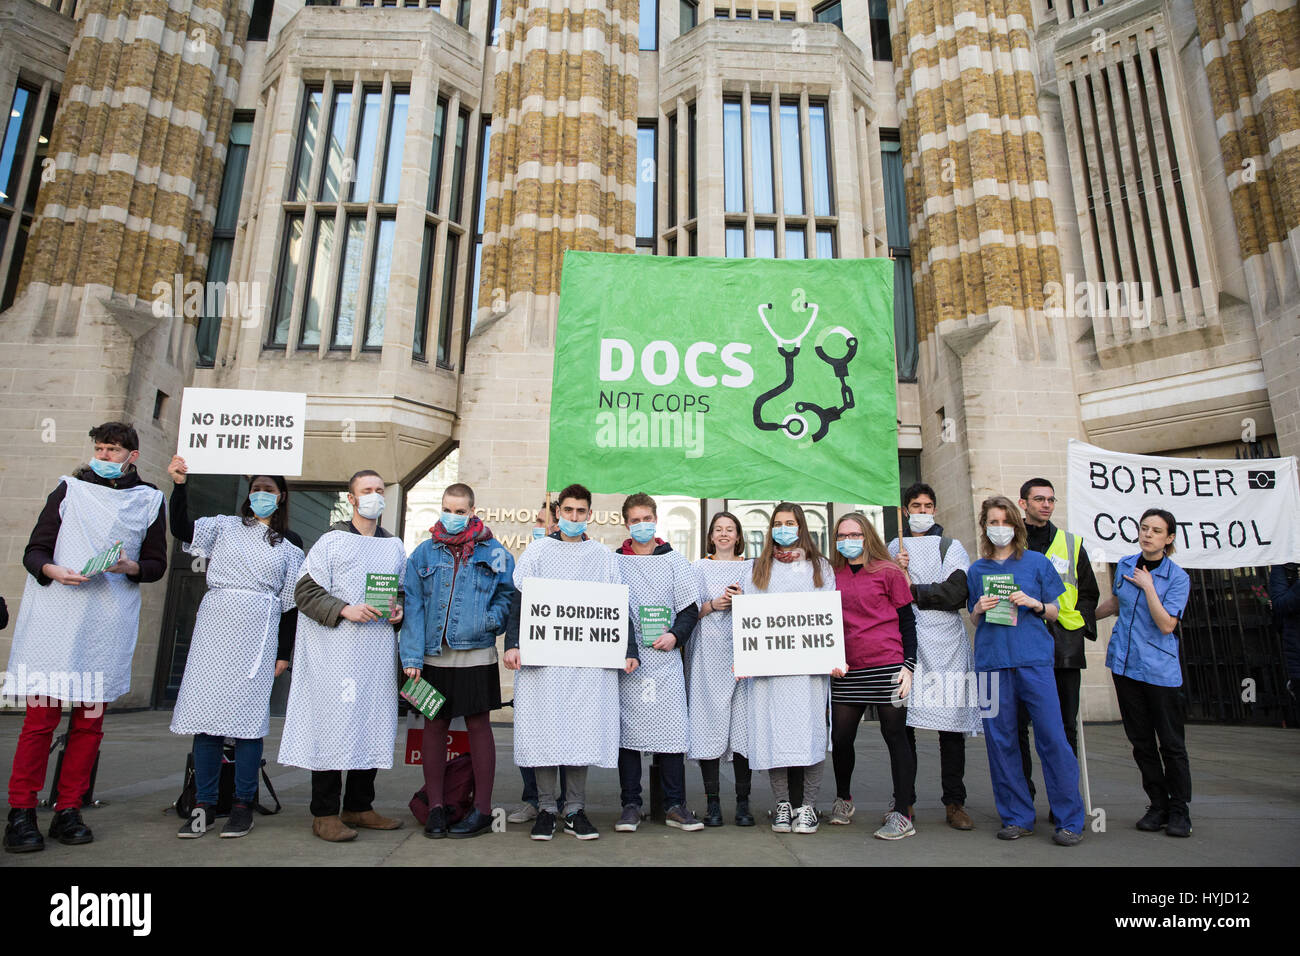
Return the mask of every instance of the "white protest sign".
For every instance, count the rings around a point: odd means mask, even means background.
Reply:
[[[736,595],[732,600],[734,673],[741,677],[792,675],[829,675],[833,669],[846,667],[843,634],[841,595],[837,590],[789,593]]]
[[[233,389],[185,388],[182,397],[177,454],[184,458],[190,474],[280,475],[290,477],[301,475],[306,411],[306,393]]]
[[[1300,562],[1300,497],[1295,458],[1245,459],[1196,459],[1120,454],[1071,439],[1068,445],[1069,530],[1081,536],[1091,560],[1110,563],[1139,552],[1138,535],[1140,516],[1151,507],[1172,512],[1176,523],[1175,562],[1183,568],[1235,568]]]
[[[623,669],[627,657],[627,632],[629,608],[629,591],[627,585],[529,577],[524,579],[521,593],[520,662],[526,666],[567,666]]]

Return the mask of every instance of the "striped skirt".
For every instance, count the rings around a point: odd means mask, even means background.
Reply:
[[[897,684],[894,679],[903,664],[885,665],[851,670],[842,678],[831,678],[831,703],[856,705],[888,704],[893,701],[897,693]]]

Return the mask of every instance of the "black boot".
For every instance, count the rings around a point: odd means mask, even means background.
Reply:
[[[706,813],[702,820],[705,827],[722,827],[724,823],[719,796],[713,795],[708,795]]]
[[[93,842],[93,835],[82,819],[79,808],[66,808],[55,811],[48,833],[50,837],[66,845],[78,845]]]
[[[755,826],[755,819],[750,810],[749,802],[749,798],[737,798],[735,822],[737,826],[746,827],[750,827]]]
[[[44,850],[44,840],[38,828],[35,809],[16,809],[10,809],[3,839],[4,851],[12,853],[19,853]]]
[[[430,808],[423,833],[427,838],[434,839],[446,838],[448,833],[448,825],[446,821],[446,807],[442,805]]]

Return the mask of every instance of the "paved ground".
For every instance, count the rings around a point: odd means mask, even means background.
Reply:
[[[281,720],[274,719],[266,750],[270,775],[286,807],[279,816],[257,818],[254,832],[242,839],[177,840],[178,818],[168,808],[178,793],[189,740],[168,733],[169,712],[109,713],[96,794],[106,804],[84,814],[97,840],[81,848],[49,843],[45,852],[23,856],[0,854],[1,867],[83,865],[466,865],[688,865],[779,866],[802,865],[1075,865],[1104,866],[1295,865],[1300,854],[1300,731],[1270,728],[1192,726],[1188,734],[1195,794],[1192,810],[1195,832],[1190,841],[1137,832],[1132,825],[1145,808],[1137,772],[1119,725],[1088,725],[1086,732],[1093,806],[1105,810],[1105,832],[1089,832],[1081,846],[1069,850],[1052,845],[1044,795],[1039,795],[1040,826],[1034,836],[1012,843],[997,841],[983,738],[968,741],[967,785],[977,830],[961,833],[947,828],[939,799],[937,734],[919,733],[917,835],[895,844],[872,839],[870,833],[889,796],[888,758],[875,723],[864,724],[858,740],[855,797],[860,810],[851,827],[823,826],[815,836],[776,835],[765,825],[685,833],[646,822],[636,834],[615,834],[611,828],[619,809],[616,771],[596,769],[589,780],[589,815],[602,834],[598,841],[583,843],[558,835],[551,844],[531,842],[525,825],[469,840],[427,841],[405,805],[421,782],[419,769],[400,765],[379,774],[377,808],[407,821],[402,831],[363,831],[352,844],[328,845],[310,835],[309,773],[275,764]],[[511,726],[495,727],[498,754],[496,803],[513,808],[521,784],[511,757]],[[21,720],[8,713],[0,717],[0,768],[9,769]],[[754,807],[760,817],[772,803],[765,775],[755,775]],[[703,802],[696,765],[687,769],[689,801],[699,811]],[[829,767],[821,807],[827,811],[834,796]],[[41,810],[42,830],[48,825],[49,811]],[[729,822],[734,802],[724,795]],[[724,764],[724,792],[731,783]]]

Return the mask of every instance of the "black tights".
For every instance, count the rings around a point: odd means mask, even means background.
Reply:
[[[736,787],[736,796],[738,800],[748,800],[750,796],[752,773],[746,757],[738,753],[733,755],[733,765]],[[706,798],[717,798],[720,794],[720,759],[716,758],[711,760],[700,760],[700,765]]]
[[[876,706],[882,736],[889,751],[895,806],[900,811],[915,804],[916,757],[908,743],[906,732],[906,708],[889,705]],[[832,754],[837,796],[846,800],[851,800],[851,780],[856,760],[854,745],[859,725],[862,721],[867,705],[832,703],[831,715]]]

